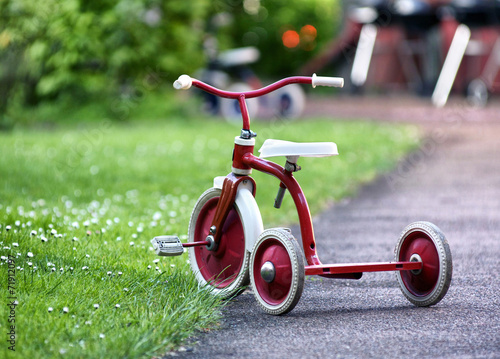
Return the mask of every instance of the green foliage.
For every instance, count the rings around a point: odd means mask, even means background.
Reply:
[[[253,66],[259,77],[275,77],[291,75],[333,37],[338,23],[338,0],[219,0],[211,2],[200,0],[178,1],[140,0],[49,0],[43,1],[21,0],[0,0],[0,129],[12,127],[14,123],[22,122],[20,115],[26,107],[35,107],[44,102],[55,100],[64,105],[70,102],[77,106],[90,103],[96,98],[105,99],[112,119],[123,119],[123,109],[130,102],[136,102],[145,93],[168,87],[180,73],[191,73],[204,65],[203,43],[210,32],[218,39],[221,50],[243,46],[256,46],[261,52],[261,60]],[[300,35],[300,44],[293,48],[286,48],[282,42],[282,35],[287,29],[300,33],[304,25],[314,25],[317,36]],[[215,21],[225,18],[226,22]]]
[[[174,79],[179,73],[192,71],[202,65],[199,22],[208,7],[204,0],[192,0],[188,2],[139,0],[104,1],[58,0],[35,1],[27,0],[3,0],[0,4],[0,69],[0,99],[0,115],[6,112],[9,100],[15,100],[25,105],[37,105],[41,100],[54,98],[63,93],[70,93],[75,98],[95,94],[130,96],[135,94],[138,87],[153,89],[160,85],[159,77]]]
[[[212,10],[218,13],[225,12],[233,18],[229,25],[223,26],[216,32],[222,48],[228,48],[244,46],[255,46],[261,51],[261,58],[258,64],[252,65],[260,76],[277,77],[292,75],[318,52],[323,46],[335,37],[340,22],[341,8],[339,0],[246,0],[242,1],[218,1]],[[286,30],[296,31],[300,38],[300,42],[296,47],[288,48],[283,45],[282,36]],[[301,30],[305,25],[313,25],[317,32],[316,36],[312,36]]]

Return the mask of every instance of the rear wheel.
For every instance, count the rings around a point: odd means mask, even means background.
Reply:
[[[231,209],[223,226],[221,239],[217,250],[213,251],[208,250],[206,246],[190,247],[189,252],[190,264],[198,282],[202,286],[210,286],[214,294],[230,297],[240,293],[243,287],[249,284],[248,264],[250,255],[245,246],[244,225],[236,202]],[[210,188],[200,196],[191,216],[188,233],[189,242],[205,241],[214,217],[221,190],[217,188]]]
[[[302,252],[297,242],[290,232],[283,229],[270,229],[263,232],[257,241],[252,252],[250,262],[250,273],[251,283],[255,298],[260,306],[268,313],[274,315],[284,314],[290,311],[295,307],[299,300],[303,291],[305,274],[303,257]]]
[[[409,301],[418,306],[429,306],[437,304],[446,294],[450,285],[452,277],[452,261],[451,252],[447,241],[444,235],[437,226],[428,222],[416,222],[407,226],[402,233],[395,249],[395,261],[421,261],[423,265],[421,270],[401,271],[396,272],[398,282],[403,293]]]

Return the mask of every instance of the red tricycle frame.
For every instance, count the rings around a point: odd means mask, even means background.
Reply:
[[[250,283],[258,303],[269,314],[280,315],[288,312],[294,308],[302,293],[305,275],[317,275],[330,278],[360,279],[364,272],[394,271],[403,293],[409,301],[418,306],[429,306],[438,303],[445,295],[451,282],[452,270],[451,254],[447,240],[437,226],[428,222],[413,222],[404,229],[396,245],[394,262],[334,264],[323,264],[318,257],[312,220],[306,197],[293,173],[301,169],[297,162],[300,156],[324,157],[338,154],[336,146],[333,142],[315,143],[297,143],[285,141],[266,140],[260,151],[261,157],[254,156],[255,134],[251,129],[246,99],[262,96],[292,83],[342,87],[344,79],[332,77],[291,77],[283,79],[263,88],[246,92],[231,92],[218,89],[184,74],[174,84],[175,89],[187,89],[194,86],[214,95],[238,101],[243,121],[242,133],[235,138],[231,173],[224,177],[215,177],[214,185],[201,195],[194,207],[188,229],[188,243],[182,243],[177,236],[156,236],[151,242],[159,255],[181,255],[187,246],[192,270],[200,285],[210,287],[214,294],[230,297],[240,293],[242,288]],[[250,175],[253,169],[276,177],[280,183],[274,207],[280,208],[285,191],[289,190],[298,214],[303,250],[299,245],[289,230],[281,228],[264,229],[262,219],[255,199],[256,183]],[[277,156],[287,157],[284,167],[264,158]]]
[[[312,220],[308,204],[303,191],[292,172],[273,162],[258,157],[253,154],[254,146],[245,146],[235,143],[233,154],[233,168],[242,171],[253,169],[274,176],[281,181],[280,185],[288,190],[291,195],[297,210],[304,253],[308,265],[305,268],[305,275],[318,275],[326,277],[339,278],[360,279],[363,272],[418,270],[422,269],[422,262],[409,262],[411,261],[350,264],[322,264],[317,254]],[[251,136],[250,119],[245,99],[257,97],[267,94],[291,83],[312,84],[314,77],[295,76],[286,78],[260,89],[242,93],[236,93],[220,90],[193,78],[192,85],[205,91],[221,97],[238,100],[243,120],[242,135]],[[215,244],[221,239],[216,229],[221,228],[227,215],[235,200],[238,183],[243,180],[250,180],[254,185],[254,196],[256,187],[254,180],[250,176],[231,173],[226,178],[222,188],[221,199],[218,204],[211,230],[215,235]],[[206,245],[210,243],[200,242],[197,245]]]

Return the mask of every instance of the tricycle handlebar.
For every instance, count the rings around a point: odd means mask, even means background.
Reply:
[[[247,98],[252,98],[261,96],[269,93],[289,84],[295,83],[312,84],[313,89],[317,86],[344,87],[344,79],[337,77],[325,77],[313,75],[312,77],[297,76],[285,78],[263,88],[246,92],[231,92],[218,89],[203,82],[186,75],[182,75],[174,82],[173,87],[178,90],[183,89],[188,89],[193,85],[209,93],[222,97],[234,99],[238,99],[241,95]]]

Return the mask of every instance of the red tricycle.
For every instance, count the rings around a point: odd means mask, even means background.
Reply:
[[[257,90],[245,92],[228,92],[213,87],[183,74],[174,84],[175,89],[189,89],[192,85],[216,96],[237,100],[240,106],[243,122],[241,133],[235,137],[231,173],[224,177],[215,177],[213,186],[201,195],[194,207],[189,224],[187,243],[182,243],[177,236],[158,236],[151,241],[158,255],[165,256],[181,255],[187,247],[192,269],[200,285],[209,287],[214,294],[229,297],[239,294],[246,285],[250,284],[258,304],[269,314],[280,315],[291,311],[301,298],[306,274],[330,278],[360,279],[364,272],[395,271],[402,291],[409,301],[418,306],[428,306],[436,304],[445,296],[452,278],[452,260],[448,242],[438,227],[428,222],[414,222],[404,229],[396,245],[394,262],[339,264],[323,264],[318,257],[311,216],[306,198],[293,173],[302,169],[298,164],[299,157],[322,157],[338,155],[336,144],[332,142],[302,143],[267,139],[259,151],[261,156],[254,155],[255,134],[250,128],[250,121],[245,100],[267,94],[289,84],[311,84],[313,88],[317,86],[343,87],[343,79],[334,77],[289,77]],[[274,207],[280,208],[284,194],[288,189],[297,210],[302,240],[302,249],[288,228],[264,229],[259,208],[255,200],[256,183],[250,175],[253,169],[276,177],[280,181]],[[266,159],[272,157],[285,157],[285,165],[281,166]]]

